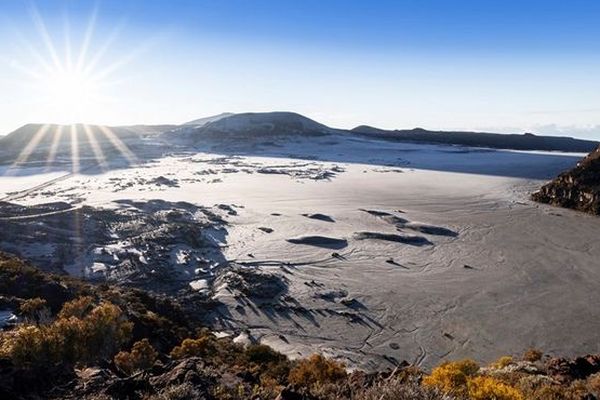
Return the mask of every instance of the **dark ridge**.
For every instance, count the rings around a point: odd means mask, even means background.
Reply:
[[[501,149],[558,151],[571,152],[590,152],[600,144],[599,142],[568,137],[540,136],[531,133],[519,134],[503,134],[479,132],[451,131],[433,131],[417,128],[410,130],[385,130],[363,125],[350,130],[354,133],[369,137],[397,141],[407,141],[423,143],[471,146]]]

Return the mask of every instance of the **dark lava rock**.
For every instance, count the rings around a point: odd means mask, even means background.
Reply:
[[[294,244],[300,244],[332,249],[341,249],[347,247],[348,243],[347,240],[329,237],[321,236],[304,236],[296,238],[288,239],[287,238],[287,242]]]
[[[228,268],[221,270],[214,286],[226,285],[227,288],[241,293],[246,296],[257,299],[275,299],[285,294],[287,290],[287,284],[284,278],[276,274],[267,273],[259,270],[239,267],[231,264]]]
[[[315,213],[317,214],[301,214],[304,216],[308,218],[322,221],[329,222],[335,222],[335,220],[331,217],[327,215],[319,213]]]
[[[560,175],[555,179],[541,188],[540,190],[531,196],[534,201],[577,210],[597,215],[600,215],[600,147],[581,160],[575,168]]]
[[[395,242],[409,245],[418,246],[430,245],[434,244],[427,239],[423,237],[417,236],[410,236],[377,232],[357,232],[354,236],[355,239],[360,240],[370,240],[368,239]]]
[[[552,358],[546,364],[548,375],[562,383],[568,383],[574,380],[584,379],[593,374],[600,372],[600,355],[589,355],[582,357],[578,357],[572,360],[564,358]]]
[[[72,368],[69,368],[62,365],[49,365],[43,369],[32,368],[30,369],[20,369],[13,366],[11,362],[7,360],[0,359],[0,399],[16,399],[38,398],[33,394],[51,390],[58,390],[59,387],[65,387],[76,378]]]
[[[205,369],[205,364],[200,358],[192,357],[183,360],[179,362],[174,362],[172,366],[167,367],[168,371],[165,373],[156,377],[150,378],[150,382],[155,389],[159,389],[181,384],[188,383],[192,385],[197,389],[201,389],[207,392],[210,385],[209,384],[214,382],[214,377],[208,376]]]
[[[147,182],[151,184],[158,186],[177,187],[179,187],[179,183],[177,179],[169,179],[163,176],[159,176]]]

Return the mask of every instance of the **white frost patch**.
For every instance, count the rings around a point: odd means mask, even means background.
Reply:
[[[107,270],[108,269],[106,264],[94,262],[91,268],[91,272],[94,274],[106,272]]]
[[[18,318],[17,317],[12,311],[8,310],[2,310],[4,311],[0,311],[0,328],[1,328],[9,324],[15,323],[16,322]]]
[[[254,341],[247,332],[243,332],[233,339],[233,343],[239,344],[244,346],[248,346],[252,344],[253,344]]]
[[[199,279],[197,280],[196,280],[189,282],[189,285],[192,289],[197,291],[208,290],[208,281],[204,279]]]

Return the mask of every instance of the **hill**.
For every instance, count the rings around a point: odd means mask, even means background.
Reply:
[[[540,136],[529,133],[521,134],[503,134],[479,132],[453,131],[431,131],[420,128],[408,130],[385,130],[363,125],[352,129],[351,132],[364,136],[389,140],[454,145],[460,145],[474,147],[482,147],[503,149],[556,151],[571,152],[588,152],[599,146],[599,142],[577,139],[569,137]]]
[[[229,117],[234,115],[233,113],[225,112],[220,114],[212,116],[202,118],[187,122],[188,123],[182,124],[191,126],[200,127],[212,122],[217,121],[223,118]]]
[[[319,136],[333,133],[334,130],[322,124],[296,113],[288,112],[268,112],[266,113],[255,113],[225,114],[193,121],[180,128],[166,133],[165,137],[169,139],[183,139],[192,143],[196,143],[207,140],[215,140],[219,141],[263,139],[272,137],[291,136]]]
[[[535,201],[573,209],[597,215],[600,215],[600,146],[580,162],[575,168],[560,175],[555,179],[542,187],[539,191],[533,194],[532,197]]]

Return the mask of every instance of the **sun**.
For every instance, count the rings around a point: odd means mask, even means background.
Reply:
[[[91,76],[83,71],[73,70],[62,70],[52,71],[42,78],[40,82],[42,92],[48,107],[52,109],[52,113],[56,116],[57,122],[64,123],[70,123],[81,122],[92,108],[99,106],[97,101],[100,96],[100,92],[98,82]]]

